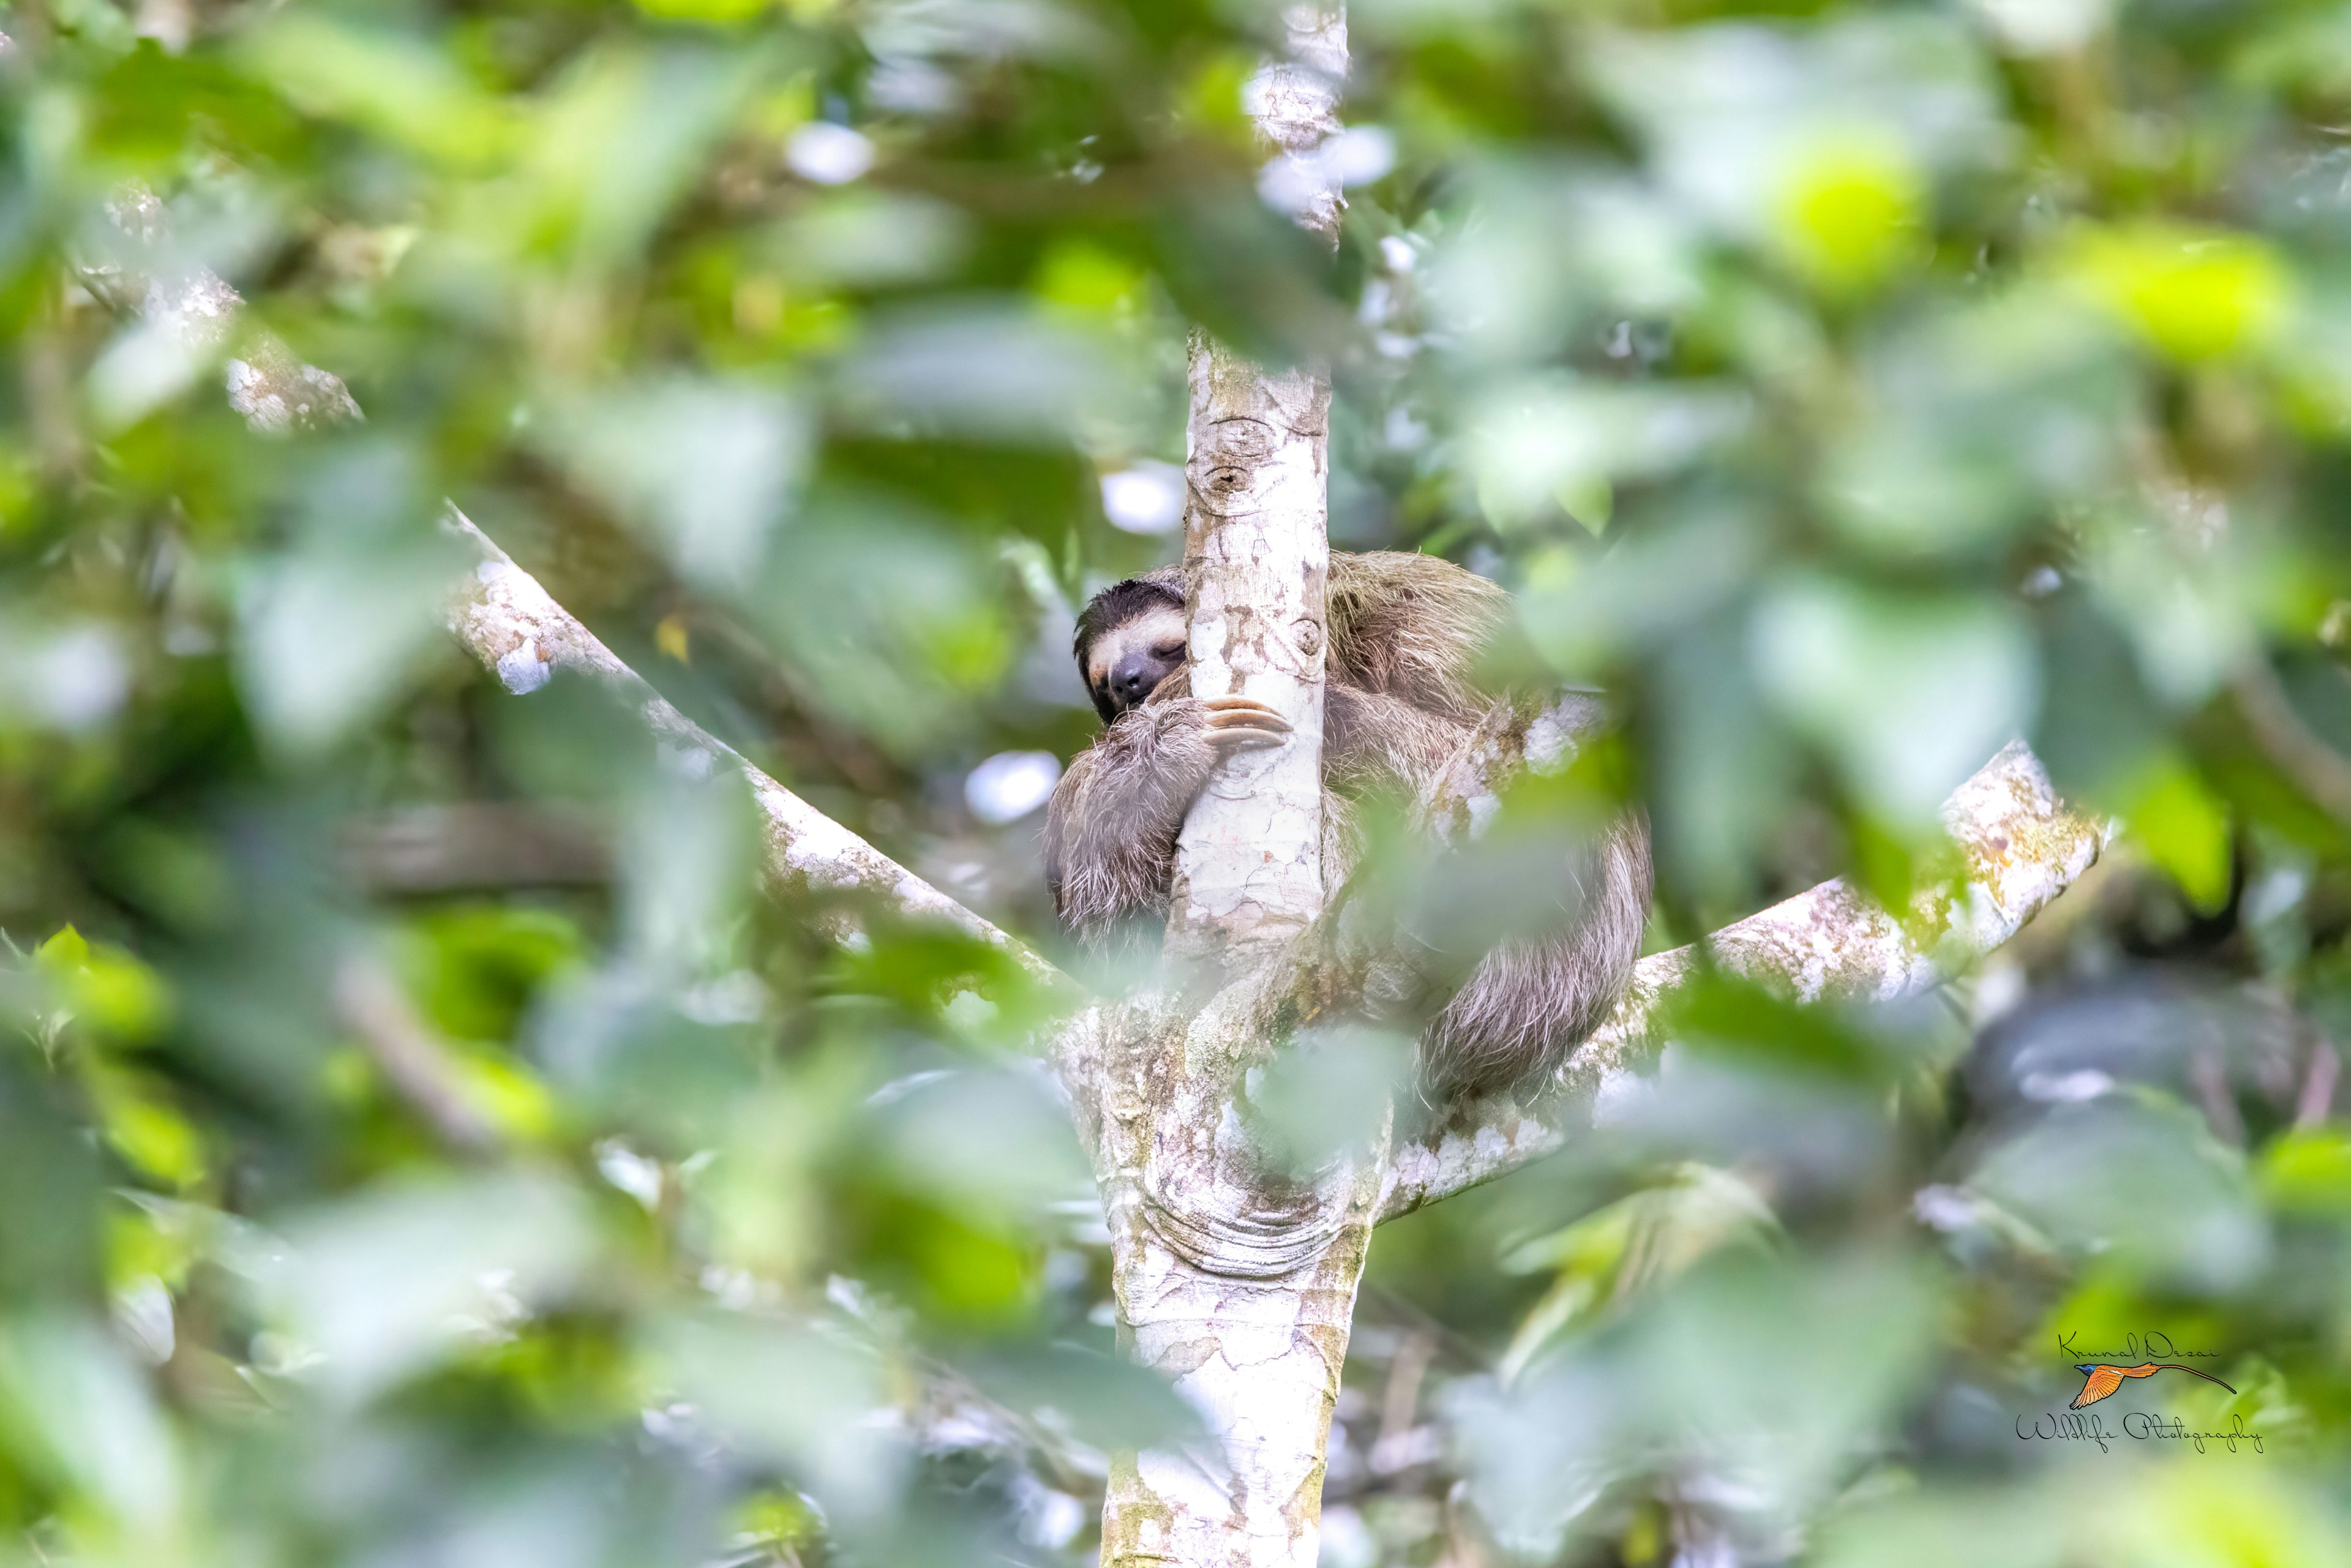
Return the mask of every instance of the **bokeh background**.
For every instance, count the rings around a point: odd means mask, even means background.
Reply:
[[[686,713],[935,884],[1057,954],[1036,840],[1044,793],[1095,727],[1066,651],[1073,605],[1179,549],[1185,331],[1333,369],[1332,542],[1445,553],[1517,592],[1527,679],[1604,682],[1625,719],[1600,772],[1648,804],[1660,858],[1656,950],[1839,873],[1894,900],[1948,873],[1936,803],[2013,733],[2119,835],[2097,870],[1975,976],[1902,1008],[1803,1010],[1721,987],[1691,1001],[1659,1082],[1557,1159],[1378,1235],[1330,1453],[1326,1563],[2309,1564],[2351,1561],[2351,1153],[2338,1086],[2351,1012],[2351,7],[2315,0],[1364,1],[1340,136],[1322,154],[1350,199],[1335,257],[1290,222],[1301,179],[1252,145],[1246,92],[1279,18],[1235,0],[13,0],[0,20],[0,1562],[29,1563],[480,1565],[1090,1563],[1107,1451],[1184,1427],[1168,1392],[1115,1359],[1101,1224],[1081,1155],[1023,1045],[1050,1006],[965,944],[878,919],[846,954],[761,890],[746,801],[678,772],[594,690],[508,695],[443,632],[452,499]],[[222,391],[261,330],[347,382],[363,423],[257,434]],[[162,329],[125,279],[205,268],[245,296],[244,322],[210,345]],[[2102,1405],[2107,1443],[2055,1424],[2085,1360],[2154,1350],[2234,1385],[2161,1374]],[[2261,1442],[2123,1437],[2132,1411]],[[134,247],[113,215],[145,194],[167,215]]]

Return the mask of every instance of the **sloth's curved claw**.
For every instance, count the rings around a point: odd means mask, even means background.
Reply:
[[[1279,746],[1293,727],[1275,710],[1261,703],[1240,695],[1203,699],[1203,706],[1208,710],[1206,725],[1207,739],[1226,756],[1237,750]]]

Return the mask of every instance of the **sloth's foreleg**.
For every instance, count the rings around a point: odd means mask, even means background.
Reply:
[[[1044,832],[1048,878],[1062,923],[1088,946],[1101,946],[1137,915],[1165,915],[1176,839],[1189,806],[1222,758],[1238,750],[1280,744],[1291,727],[1271,708],[1245,697],[1157,699],[1121,715],[1088,750],[1074,759],[1051,797]]]

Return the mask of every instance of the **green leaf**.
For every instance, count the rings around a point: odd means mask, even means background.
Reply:
[[[2227,806],[2191,768],[2176,762],[2162,768],[2140,787],[2125,816],[2131,837],[2158,867],[2169,873],[2197,908],[2215,912],[2226,904],[2231,883],[2231,831]]]

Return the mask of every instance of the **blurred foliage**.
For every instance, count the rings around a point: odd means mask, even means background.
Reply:
[[[758,890],[747,802],[674,772],[592,692],[507,696],[440,633],[451,497],[689,714],[935,883],[1051,948],[1034,834],[1042,787],[1093,726],[1065,652],[1072,607],[1101,582],[1169,558],[1188,323],[1268,359],[1332,365],[1334,541],[1445,552],[1514,589],[1535,674],[1607,685],[1627,717],[1611,762],[1655,818],[1664,947],[1837,873],[1893,897],[1949,874],[1935,806],[2010,734],[2027,733],[2069,797],[2119,823],[2107,862],[1971,980],[1907,1007],[1808,1012],[1728,985],[1692,995],[1664,1075],[1561,1159],[1381,1233],[1332,1435],[1323,1553],[1332,1564],[1709,1562],[2320,1564],[2351,1555],[2351,1135],[2335,1108],[2351,1019],[2351,8],[2317,0],[1362,1],[1353,14],[1349,214],[1334,259],[1262,199],[1242,92],[1277,29],[1269,8],[1172,0],[14,0],[0,24],[0,1561],[175,1564],[1090,1562],[1107,1449],[1183,1431],[1181,1406],[1113,1354],[1102,1222],[1065,1118],[1021,1048],[1045,1004],[969,945],[880,920],[845,954]],[[365,423],[287,438],[249,433],[221,391],[264,329],[349,383]],[[193,355],[141,316],[133,271],[169,287],[209,267],[245,296],[244,322]],[[2134,1348],[2224,1377],[2134,1382],[2103,1406],[2105,1442],[2058,1423],[2080,1360]],[[1438,925],[1548,903],[1499,852],[1416,904]],[[1591,821],[1573,788],[1512,801],[1529,845]],[[2116,1436],[2150,1411],[2251,1444]],[[111,215],[143,189],[168,215],[142,250]],[[1289,1088],[1327,1121],[1362,1109],[1322,1072]]]

